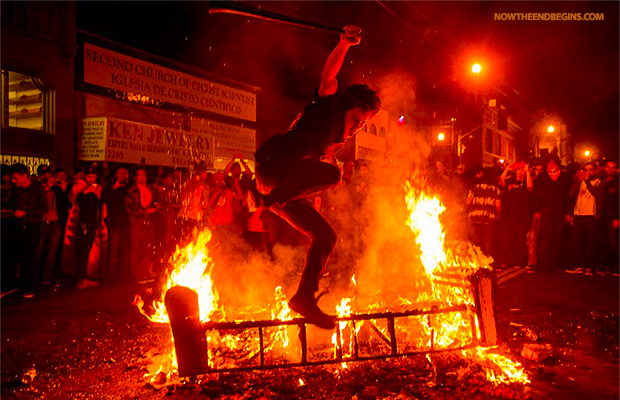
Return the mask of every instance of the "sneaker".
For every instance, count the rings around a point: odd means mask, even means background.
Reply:
[[[569,268],[565,270],[566,273],[571,274],[581,274],[585,272],[583,267],[577,267],[575,268]]]
[[[315,299],[312,295],[305,296],[297,294],[289,300],[289,307],[294,311],[300,314],[307,319],[308,323],[312,324],[324,329],[335,329],[335,323],[331,317],[320,310]]]
[[[25,299],[29,299],[34,297],[34,294],[35,293],[27,291],[29,292],[24,292],[22,295],[23,298]]]

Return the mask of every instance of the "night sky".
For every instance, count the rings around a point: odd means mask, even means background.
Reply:
[[[464,90],[500,90],[511,98],[512,103],[530,111],[555,115],[565,122],[576,146],[588,144],[614,156],[618,156],[619,108],[619,2],[389,2],[359,1],[337,2],[246,2],[240,4],[338,28],[348,24],[358,24],[365,30],[362,45],[350,50],[338,80],[344,85],[355,82],[377,83],[395,71],[408,77],[420,98],[427,88],[445,86],[455,79]],[[265,92],[276,91],[303,100],[310,99],[316,87],[324,60],[338,40],[337,34],[240,16],[208,13],[209,7],[218,7],[218,2],[77,2],[77,21],[80,28],[146,51],[197,66],[211,72],[262,88]],[[604,21],[494,21],[494,12],[554,12],[604,13]],[[474,82],[468,69],[472,60],[481,60],[485,72]],[[416,93],[410,93],[411,102],[416,100]]]

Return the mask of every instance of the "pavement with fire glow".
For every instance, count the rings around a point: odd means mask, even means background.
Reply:
[[[132,303],[139,288],[128,285],[104,285],[82,291],[68,289],[46,293],[28,300],[8,296],[2,299],[2,398],[9,399],[152,399],[156,398],[185,399],[470,399],[504,398],[527,399],[617,399],[619,388],[619,323],[619,283],[617,277],[530,273],[524,270],[511,270],[498,274],[497,311],[501,344],[495,351],[521,364],[531,383],[494,383],[487,380],[482,366],[463,357],[457,351],[376,361],[262,371],[224,373],[203,375],[195,379],[173,379],[153,380],[153,364],[165,352],[164,345],[170,341],[169,327],[164,324],[154,324],[142,316]]]

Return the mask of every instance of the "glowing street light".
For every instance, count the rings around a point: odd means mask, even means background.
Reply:
[[[585,150],[584,155],[586,156],[584,157],[588,157],[590,156],[590,152],[589,150]]]
[[[443,132],[439,132],[441,133],[438,133],[437,138],[438,141],[444,141],[445,139],[445,134]]]
[[[477,74],[481,72],[481,68],[480,64],[479,64],[475,63],[477,64],[472,65],[472,72]]]
[[[554,128],[551,124],[550,126],[548,126],[547,130],[549,133],[553,133],[554,132]]]

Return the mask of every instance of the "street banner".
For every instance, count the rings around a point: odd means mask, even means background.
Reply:
[[[130,94],[146,97],[151,100],[167,102],[253,122],[256,122],[256,93],[215,83],[119,53],[85,42],[84,47],[84,82]]]

